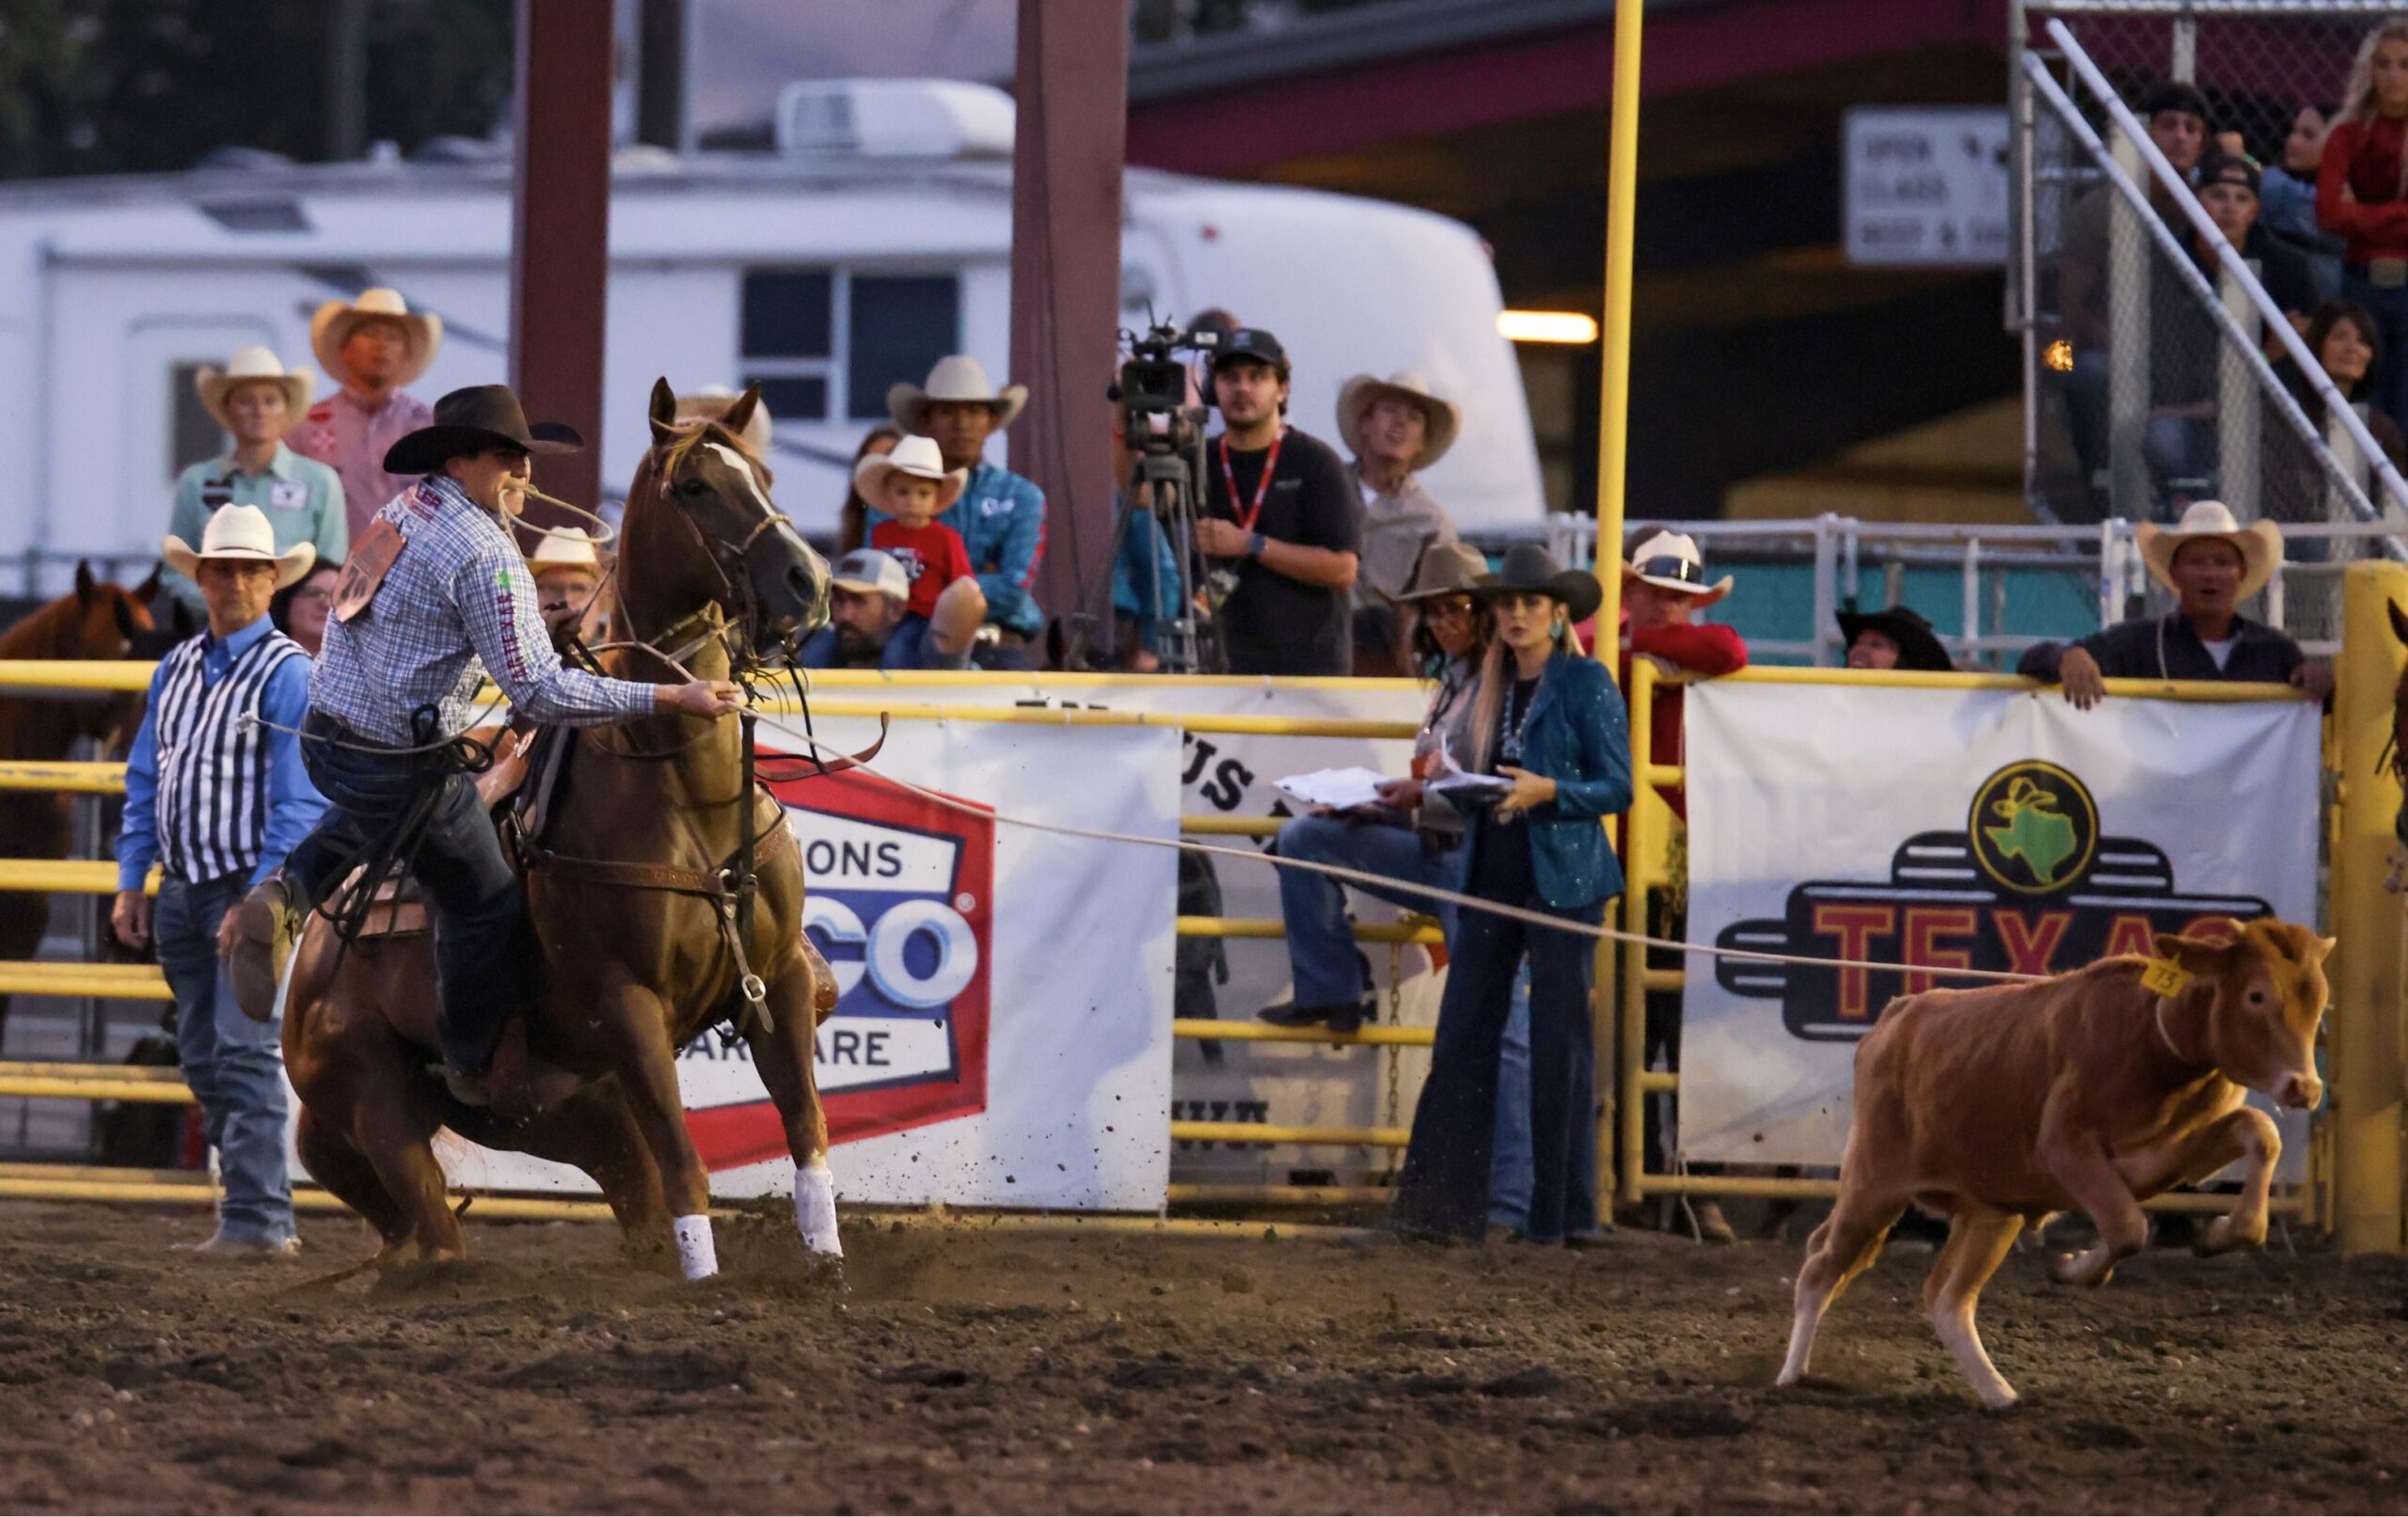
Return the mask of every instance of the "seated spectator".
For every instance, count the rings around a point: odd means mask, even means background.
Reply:
[[[1493,607],[1498,629],[1483,663],[1463,767],[1512,782],[1467,814],[1463,893],[1593,928],[1624,882],[1599,822],[1630,805],[1632,765],[1624,704],[1602,665],[1583,655],[1575,624],[1595,612],[1603,594],[1593,573],[1560,569],[1538,545],[1517,545],[1474,589]],[[1524,1237],[1532,1241],[1579,1243],[1597,1232],[1594,1067],[1590,1003],[1595,940],[1587,935],[1465,908],[1450,939],[1450,965],[1431,1057],[1388,1225],[1409,1239],[1481,1240],[1488,1229],[1501,1046],[1516,976],[1526,957],[1529,965],[1531,1189]]]
[[[866,545],[869,505],[863,499],[857,484],[848,479],[846,499],[840,508],[836,547],[838,556],[848,554]],[[865,434],[857,448],[852,463],[856,469],[866,458],[889,455],[904,435],[903,430],[890,423],[878,423]]]
[[[1894,606],[1875,613],[1838,612],[1837,617],[1846,648],[1845,665],[1851,670],[1953,672],[1954,665],[1927,619],[1906,606]]]
[[[1435,464],[1453,443],[1461,422],[1455,407],[1435,395],[1426,378],[1407,370],[1383,381],[1370,374],[1355,374],[1342,385],[1337,404],[1338,434],[1354,457],[1347,471],[1361,498],[1360,561],[1354,586],[1353,624],[1355,672],[1367,675],[1401,672],[1410,666],[1399,597],[1429,547],[1456,541],[1453,521],[1421,485],[1418,472]]]
[[[2327,138],[2317,180],[2316,210],[2319,226],[2344,240],[2340,297],[2369,311],[2377,323],[2379,355],[2368,400],[2408,430],[2408,180],[2403,180],[2402,162],[2408,155],[2408,18],[2394,16],[2370,28],[2361,42]]]
[[[1228,672],[1240,674],[1344,675],[1352,672],[1353,650],[1348,601],[1359,566],[1359,513],[1342,464],[1330,447],[1286,423],[1291,362],[1275,336],[1258,327],[1232,332],[1212,357],[1213,398],[1226,428],[1208,447],[1206,511],[1195,524],[1195,546],[1216,566],[1207,589]]]
[[[2346,302],[2327,301],[2312,314],[2304,341],[2336,388],[2366,424],[2370,435],[2395,467],[2408,466],[2408,446],[2391,417],[2366,400],[2382,357],[2378,326],[2370,312]],[[2262,467],[2270,487],[2262,494],[2269,515],[2280,520],[2325,520],[2326,479],[2321,460],[2284,422],[2271,419],[2264,428]],[[2273,370],[2321,436],[2331,437],[2325,397],[2286,355]],[[2321,558],[2325,544],[2310,539],[2298,545],[2303,557],[2312,553]]]
[[[948,595],[957,608],[973,608],[982,619],[987,609],[960,534],[936,518],[958,499],[965,484],[965,470],[948,470],[933,439],[906,435],[887,455],[865,458],[856,467],[856,486],[880,514],[870,529],[870,545],[899,562],[910,584],[907,613],[888,646],[893,667],[917,667],[917,644]]]
[[[897,661],[904,656],[894,647],[895,632],[906,619],[911,586],[903,565],[893,557],[876,548],[862,548],[839,560],[831,574],[830,624],[803,641],[796,661],[803,668],[967,670],[979,624],[978,603],[966,597],[949,602],[941,596],[938,614],[917,640],[909,663]]]
[[[201,539],[207,520],[227,504],[260,508],[273,528],[278,551],[309,543],[318,561],[339,566],[348,553],[349,531],[341,482],[332,467],[296,453],[284,440],[307,409],[312,381],[308,373],[289,372],[270,349],[250,346],[234,354],[224,370],[204,366],[194,378],[195,388],[205,408],[234,438],[230,451],[184,469],[177,480],[168,533],[189,543]],[[206,613],[200,590],[190,577],[170,565],[161,573],[161,584],[196,616]]]
[[[572,635],[590,648],[610,640],[609,596],[604,593],[605,566],[592,534],[578,528],[547,529],[528,560],[534,580],[539,607],[556,647],[565,650]]]
[[[1653,529],[1641,531],[1623,566],[1623,688],[1628,689],[1632,659],[1647,658],[1667,680],[1656,687],[1651,707],[1651,760],[1668,766],[1685,763],[1683,730],[1684,687],[1673,677],[1717,677],[1746,667],[1747,646],[1735,629],[1694,620],[1728,594],[1734,582],[1728,576],[1709,585],[1699,547],[1687,534]],[[1682,997],[1678,990],[1649,990],[1644,996],[1644,1058],[1650,1067],[1661,1056],[1669,1069],[1678,1070]],[[1668,890],[1652,893],[1646,909],[1652,937],[1684,941],[1686,934],[1686,877],[1670,881]],[[1645,1113],[1645,1147],[1661,1174],[1672,1169],[1673,1144],[1658,1100],[1649,1099]],[[1736,1238],[1717,1202],[1706,1197],[1692,1208],[1702,1238],[1730,1243]],[[1674,815],[1674,859],[1686,860],[1684,787],[1661,786],[1658,791]],[[1648,949],[1649,968],[1681,969],[1680,956],[1672,950]]]
[[[925,385],[898,384],[888,391],[889,414],[905,434],[932,437],[943,455],[945,469],[965,472],[965,482],[940,518],[964,541],[994,642],[981,660],[995,669],[1029,670],[1037,668],[1045,619],[1032,591],[1045,543],[1046,498],[1034,482],[983,457],[989,439],[1010,425],[1027,403],[1026,386],[992,387],[976,357],[956,354],[938,360]],[[881,506],[872,498],[872,526]]]
[[[2103,699],[2105,678],[2288,682],[2320,702],[2332,692],[2332,672],[2327,665],[2307,663],[2293,639],[2242,617],[2237,608],[2268,583],[2282,561],[2283,541],[2274,524],[2260,521],[2243,529],[2221,501],[2194,503],[2175,529],[2142,524],[2136,544],[2150,575],[2178,596],[2177,609],[2168,615],[2127,620],[2068,644],[2043,642],[2025,652],[2016,672],[2043,682],[2062,682],[2067,701],[2085,711]]]
[[[277,592],[270,603],[270,623],[315,658],[321,650],[331,606],[332,593],[341,566],[317,560],[305,577]]]
[[[2097,478],[2107,466],[2109,223],[2119,195],[2103,183],[2080,196],[2067,211],[2059,242],[2059,304],[2066,335],[2076,351],[2067,387],[2069,430],[2086,477]],[[2142,97],[2137,108],[2151,142],[2163,153],[2177,173],[2190,179],[2207,149],[2209,110],[2205,97],[2191,85],[2170,81],[2157,85]],[[2151,204],[2178,238],[2186,236],[2187,219],[2180,206],[2150,174],[2141,178]]]
[[[2213,314],[2178,279],[2169,276],[2151,283],[2151,341],[2159,356],[2153,369],[2152,407],[2143,447],[2158,486],[2160,510],[2170,513],[2214,490],[2218,472],[2217,412],[2220,362],[2226,342]],[[2242,252],[2273,301],[2303,331],[2320,299],[2305,258],[2258,227],[2260,174],[2250,159],[2218,155],[2201,164],[2197,194],[2224,240]],[[2183,239],[2194,265],[2214,288],[2221,275],[2220,253],[2215,243],[2194,232]]]
[[[2318,175],[2329,130],[2324,113],[2312,103],[2298,108],[2275,162],[2264,169],[2260,185],[2261,206],[2259,224],[2272,235],[2305,257],[2321,301],[2337,299],[2345,240],[2324,229],[2317,220],[2315,202]]]
[[[1437,685],[1415,744],[1412,775],[1381,786],[1381,804],[1340,813],[1320,811],[1287,821],[1277,838],[1280,857],[1343,865],[1395,879],[1394,890],[1363,889],[1386,901],[1451,919],[1452,910],[1411,891],[1411,885],[1442,885],[1455,877],[1463,819],[1442,797],[1422,788],[1443,742],[1457,757],[1469,751],[1469,716],[1480,663],[1493,633],[1494,619],[1470,592],[1488,566],[1481,555],[1455,544],[1432,547],[1397,598],[1414,616],[1413,639],[1423,674]],[[1323,1025],[1350,1034],[1375,1014],[1345,909],[1342,886],[1324,875],[1284,869],[1278,875],[1293,988],[1291,1000],[1260,1010],[1259,1020],[1286,1027]]]

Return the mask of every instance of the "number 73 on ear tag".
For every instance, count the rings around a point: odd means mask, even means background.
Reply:
[[[2188,985],[2191,975],[2173,960],[2153,958],[2146,964],[2142,979],[2145,988],[2161,996],[2169,998],[2178,996]]]

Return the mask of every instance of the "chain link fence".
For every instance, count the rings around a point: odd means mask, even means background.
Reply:
[[[2098,102],[2071,82],[2054,98],[2018,78],[2029,229],[2016,269],[2031,403],[2029,488],[2035,505],[2059,521],[2173,520],[2192,499],[2222,498],[2242,518],[2298,523],[2360,520],[2359,498],[2379,498],[2368,462],[2263,328],[2256,308]],[[2266,167],[2258,219],[2242,247],[2258,280],[2299,325],[2338,291],[2339,249],[2315,227],[2312,202],[2320,123],[2337,104],[2361,36],[2390,8],[2314,1],[2066,3],[2020,7],[2021,36],[2032,55],[2055,60],[2046,24],[2061,20],[2134,112],[2160,85],[2188,82],[2208,101],[2208,152],[2237,148]],[[2293,634],[2319,641],[2338,634],[2338,574],[2309,572],[2288,608]],[[2361,538],[2293,544],[2327,555],[2332,567],[2374,546]],[[2112,184],[2114,164],[2151,199],[2146,217]],[[2088,131],[2065,119],[2069,101]]]

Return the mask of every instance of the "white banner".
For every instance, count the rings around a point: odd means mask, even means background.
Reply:
[[[2054,692],[1710,683],[1687,691],[1688,940],[1693,943],[1928,966],[2058,972],[2113,953],[2149,952],[2151,936],[2210,915],[2314,921],[2320,758],[2318,709],[2305,701],[2205,704],[2116,698],[2080,713]],[[1679,1095],[1679,1150],[1687,1160],[1836,1165],[1848,1122],[1854,1044],[1892,996],[1929,988],[1929,975],[1751,963],[1688,954]],[[2286,1170],[2305,1161],[2304,1120],[2286,1127]]]
[[[874,775],[849,774],[774,785],[806,856],[806,925],[839,975],[840,1003],[818,1031],[816,1069],[835,1144],[830,1163],[847,1201],[1120,1210],[1157,1210],[1167,1184],[1176,857],[1170,849],[1060,837],[939,806]],[[1080,727],[912,719],[895,722],[876,768],[995,813],[1074,827],[1171,839],[1180,814],[1180,735],[1169,728]],[[777,1118],[745,1049],[709,1032],[680,1054],[681,1093],[717,1196],[784,1194],[793,1168]],[[592,1189],[578,1171],[519,1155],[488,1152],[447,1138],[446,1163],[455,1183],[507,1189]],[[818,740],[852,752],[877,736],[873,720],[818,719]],[[764,721],[762,750],[803,752],[803,744]]]

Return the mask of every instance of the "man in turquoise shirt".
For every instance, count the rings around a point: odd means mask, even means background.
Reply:
[[[196,377],[195,387],[207,410],[234,436],[231,451],[184,469],[177,483],[168,533],[188,543],[201,540],[207,520],[221,507],[232,503],[259,508],[270,523],[278,553],[304,543],[314,547],[317,561],[339,565],[348,554],[348,528],[342,486],[332,467],[292,451],[282,440],[307,411],[311,383],[309,373],[289,373],[269,349],[254,346],[235,353],[224,371],[204,367]],[[189,577],[170,567],[162,573],[162,584],[197,615],[206,615],[200,591]]]

